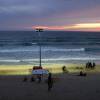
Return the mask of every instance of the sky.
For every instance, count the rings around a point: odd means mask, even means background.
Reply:
[[[100,31],[100,0],[0,0],[0,30],[32,30],[36,28],[37,27],[41,27],[47,30],[59,30],[78,31]]]

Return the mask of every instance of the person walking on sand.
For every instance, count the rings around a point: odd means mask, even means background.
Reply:
[[[52,85],[53,87],[53,82],[52,75],[53,74],[49,73],[48,80],[48,91],[51,91]]]
[[[95,62],[93,62],[92,67],[94,69],[96,65]]]

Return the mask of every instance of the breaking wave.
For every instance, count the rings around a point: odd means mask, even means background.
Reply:
[[[46,51],[59,52],[72,52],[85,51],[85,48],[81,48],[69,49],[71,48],[67,49],[52,49],[54,48],[50,49],[46,48],[47,49],[43,48],[42,51],[46,52]],[[4,53],[15,52],[33,52],[38,51],[38,47],[36,50],[36,48],[34,49],[10,49],[0,50],[0,53]]]
[[[42,59],[42,62],[46,62],[46,63],[60,61],[86,61],[90,60],[95,61],[100,60],[100,58],[92,57],[70,57],[66,58],[52,58],[46,59]],[[12,59],[7,60],[9,59],[0,59],[0,64],[1,62],[10,63],[28,63],[39,62],[39,59],[20,59],[22,60],[18,59],[20,60]]]

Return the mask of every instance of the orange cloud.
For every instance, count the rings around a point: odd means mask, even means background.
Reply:
[[[85,31],[89,29],[90,30],[96,29],[95,30],[95,32],[97,28],[97,32],[99,28],[100,30],[100,23],[78,23],[80,24],[76,24],[68,26],[69,25],[63,26],[32,26],[32,29],[41,28],[45,29],[46,30],[84,30]]]
[[[77,24],[74,26],[71,27],[73,28],[100,28],[100,23],[84,23],[82,24]]]
[[[65,27],[63,26],[33,26],[32,29],[41,28],[47,30],[65,30]]]

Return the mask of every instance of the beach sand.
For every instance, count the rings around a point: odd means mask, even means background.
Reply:
[[[30,76],[26,76],[28,77],[28,81],[26,82],[21,81],[23,80],[24,76],[0,76],[0,100],[99,100],[100,98],[100,74],[89,74],[85,77],[77,76],[76,72],[75,74],[61,74],[53,75],[54,78],[55,76],[55,81],[52,89],[49,93],[48,90],[47,83],[43,81],[40,83],[34,82],[30,82]]]
[[[93,70],[88,70],[84,67],[87,65],[83,64],[74,64],[68,63],[70,64],[45,64],[43,65],[42,63],[42,66],[43,68],[48,70],[49,72],[57,74],[58,73],[62,73],[63,72],[62,69],[63,66],[66,66],[67,71],[70,73],[80,72],[81,70],[85,72],[89,72],[90,74],[90,72],[95,73],[100,72],[100,65],[96,65],[96,68]],[[34,65],[0,65],[0,75],[27,75],[31,74],[31,73],[33,66],[36,66]]]
[[[43,80],[41,83],[35,82],[30,82],[31,75],[12,75],[0,75],[0,100],[99,100],[100,98],[100,75],[99,70],[97,73],[98,68],[97,68],[93,71],[91,71],[87,70],[87,75],[86,77],[78,76],[80,69],[83,70],[85,70],[78,67],[76,65],[74,69],[78,71],[66,73],[59,73],[53,74],[54,82],[53,88],[48,93],[48,87],[47,83]],[[28,78],[27,82],[23,82],[23,80],[25,76]],[[1,67],[1,71],[4,70],[2,65]],[[11,70],[10,65],[8,69]],[[69,67],[70,71],[72,70]],[[29,68],[29,67],[30,66],[26,67]],[[73,69],[73,66],[72,67]]]

